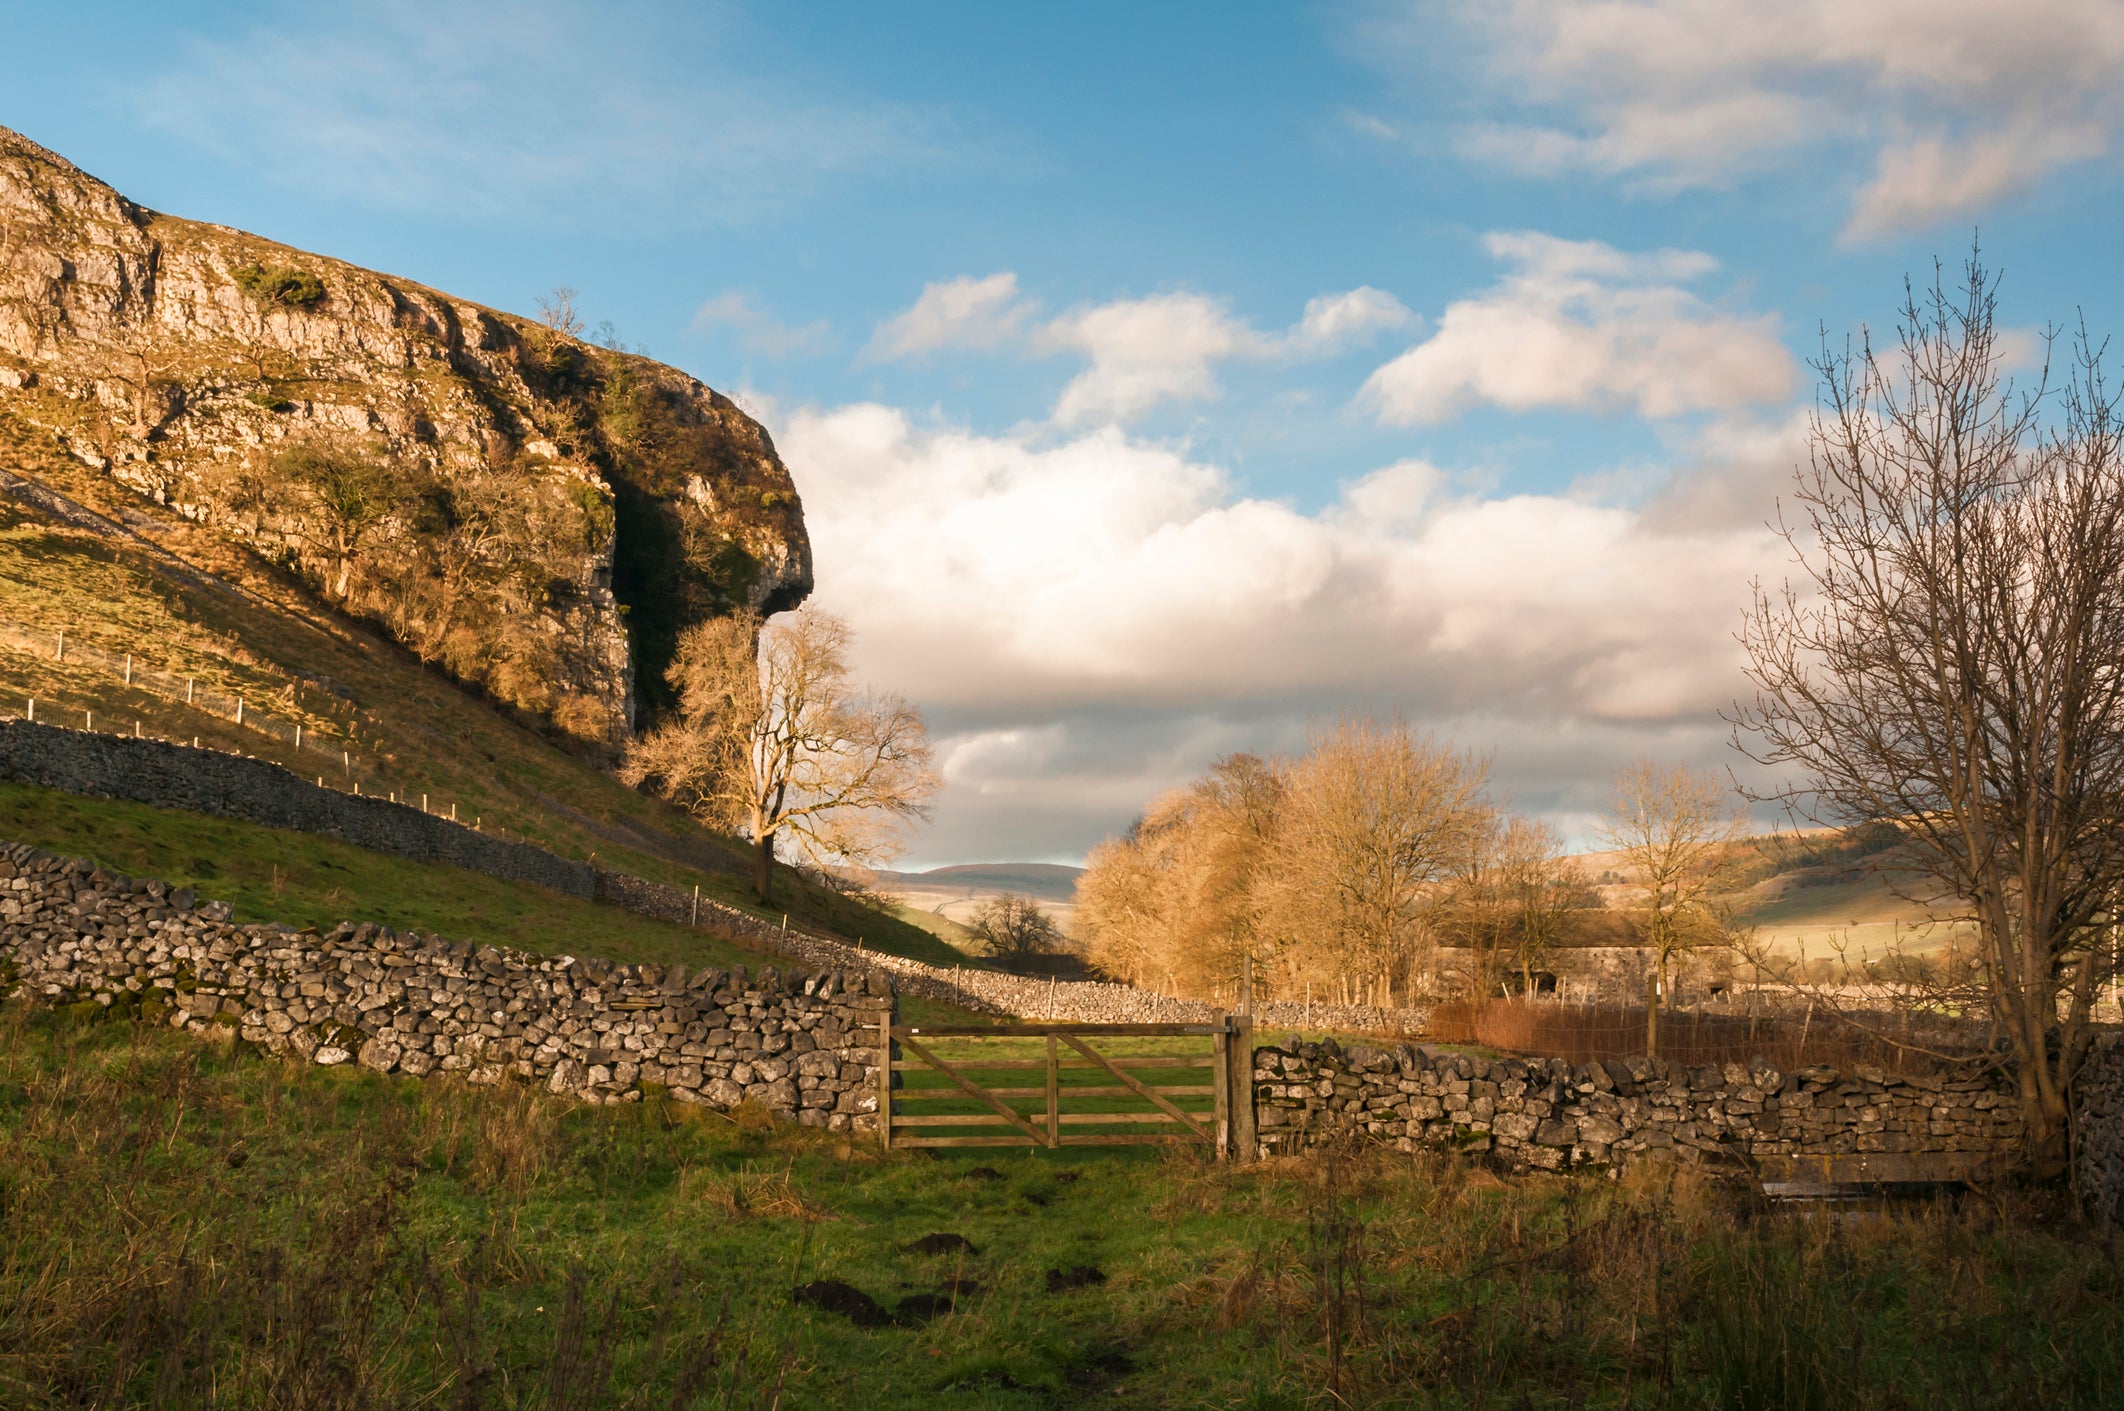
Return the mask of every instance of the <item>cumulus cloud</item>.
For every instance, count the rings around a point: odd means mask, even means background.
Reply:
[[[727,291],[705,301],[696,312],[690,326],[700,332],[729,328],[742,348],[776,358],[819,353],[830,347],[833,341],[831,323],[822,319],[799,326],[788,325],[754,304],[750,296],[740,291]]]
[[[912,106],[844,99],[788,70],[772,72],[742,20],[723,7],[659,7],[632,0],[594,9],[550,0],[432,5],[406,0],[354,0],[334,7],[281,7],[226,39],[190,39],[172,49],[166,70],[127,93],[143,119],[260,175],[384,209],[588,227],[626,216],[697,226],[747,219],[835,179],[963,160],[968,153],[936,114]]]
[[[912,357],[946,349],[992,350],[1020,343],[1038,309],[1037,302],[1020,295],[1016,274],[1007,271],[983,277],[966,276],[927,285],[913,306],[879,326],[867,351],[870,356],[889,359]]]
[[[1414,316],[1393,296],[1368,285],[1344,293],[1318,296],[1308,301],[1300,321],[1287,336],[1286,341],[1296,352],[1327,352],[1363,342],[1375,334],[1406,326]]]
[[[1392,295],[1368,286],[1310,299],[1297,323],[1283,333],[1266,333],[1231,312],[1224,302],[1199,293],[1175,292],[1079,307],[1042,322],[1039,301],[1021,293],[1015,273],[1007,272],[927,284],[913,306],[878,326],[866,355],[890,359],[914,357],[949,349],[993,351],[1007,348],[1033,355],[1065,353],[1079,356],[1086,365],[1062,390],[1052,414],[1060,425],[1128,424],[1166,401],[1212,399],[1218,392],[1217,366],[1233,359],[1310,358],[1332,355],[1409,322],[1413,316]]]
[[[1198,294],[1174,293],[1133,300],[1119,300],[1064,315],[1045,326],[1038,335],[1039,347],[1079,352],[1089,364],[1064,389],[1054,408],[1055,419],[1066,424],[1133,421],[1164,400],[1208,398],[1216,393],[1215,364],[1234,357],[1265,355],[1274,345],[1244,321],[1232,316],[1221,302]]]
[[[1363,394],[1387,424],[1408,425],[1441,422],[1480,402],[1521,411],[1547,407],[1633,411],[1655,419],[1785,399],[1797,383],[1797,366],[1778,338],[1775,318],[1726,313],[1684,287],[1716,268],[1709,256],[1688,251],[1624,252],[1598,242],[1575,242],[1535,233],[1491,234],[1484,244],[1491,255],[1512,268],[1495,288],[1449,305],[1431,336],[1373,372]]]
[[[1486,45],[1497,88],[1513,95],[1540,94],[1564,119],[1483,123],[1464,134],[1468,154],[1537,174],[1588,170],[1664,186],[1715,185],[1831,147],[1872,152],[1874,171],[1854,199],[1847,235],[1873,236],[1975,213],[2065,167],[2106,154],[2124,122],[2124,10],[2109,0],[2050,0],[2038,5],[1972,0],[1525,0],[1479,4],[1451,3]],[[1401,32],[1434,44],[1433,4],[1395,7]]]
[[[1585,747],[1546,788],[1597,790],[1615,764],[1644,749],[1709,751],[1717,735],[1715,711],[1739,685],[1732,626],[1751,568],[1774,574],[1780,561],[1768,531],[1728,514],[1650,520],[1643,510],[1557,494],[1469,498],[1423,461],[1398,462],[1347,484],[1334,503],[1314,513],[1245,494],[1222,468],[1106,427],[1055,443],[918,424],[891,407],[861,405],[796,413],[776,441],[803,479],[822,586],[817,600],[856,622],[863,671],[926,706],[939,730],[951,788],[922,857],[1078,854],[1163,787],[1229,749],[1295,746],[1307,721],[1351,707],[1402,711],[1469,744],[1549,760],[1566,740]]]

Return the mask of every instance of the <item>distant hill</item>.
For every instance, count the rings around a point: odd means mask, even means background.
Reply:
[[[933,894],[973,892],[980,895],[1015,894],[1055,903],[1073,903],[1077,881],[1086,869],[1067,865],[1032,863],[987,863],[949,866],[916,873],[881,873],[881,883],[906,891]]]

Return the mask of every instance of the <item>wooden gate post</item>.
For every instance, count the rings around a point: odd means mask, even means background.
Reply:
[[[889,1153],[892,1143],[891,1133],[892,1119],[892,1057],[893,1041],[891,1032],[897,1009],[896,996],[880,1015],[880,1045],[878,1053],[878,1076],[877,1113],[881,1148]]]
[[[1232,1160],[1252,1163],[1257,1154],[1257,1133],[1253,1069],[1253,1018],[1251,1014],[1241,1014],[1231,1021],[1231,1035],[1226,1041],[1229,1083],[1224,1090],[1231,1121],[1231,1142]]]
[[[1219,1027],[1213,1038],[1213,1106],[1215,1153],[1219,1159],[1230,1159],[1233,1150],[1231,1113],[1232,1083],[1231,1017],[1224,1010],[1215,1010],[1215,1021]]]

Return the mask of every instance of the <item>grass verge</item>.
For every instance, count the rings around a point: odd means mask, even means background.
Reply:
[[[2116,1247],[2017,1197],[1832,1219],[1781,1216],[1684,1177],[1504,1180],[1452,1157],[1336,1154],[1263,1168],[1219,1168],[1185,1155],[984,1152],[936,1159],[650,1100],[618,1108],[569,1107],[531,1092],[284,1066],[157,1029],[75,1022],[15,1005],[0,1012],[0,1397],[8,1406],[869,1407],[2099,1407],[2124,1397],[2124,1284]]]

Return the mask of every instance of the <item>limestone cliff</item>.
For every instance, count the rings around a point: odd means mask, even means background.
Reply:
[[[190,517],[222,526],[467,683],[592,745],[617,746],[634,724],[637,689],[653,705],[677,635],[687,624],[744,606],[766,613],[793,607],[811,590],[810,551],[794,486],[764,430],[728,399],[671,367],[586,342],[563,319],[557,329],[241,232],[149,211],[20,135],[0,127],[0,414],[44,428],[78,458]]]

